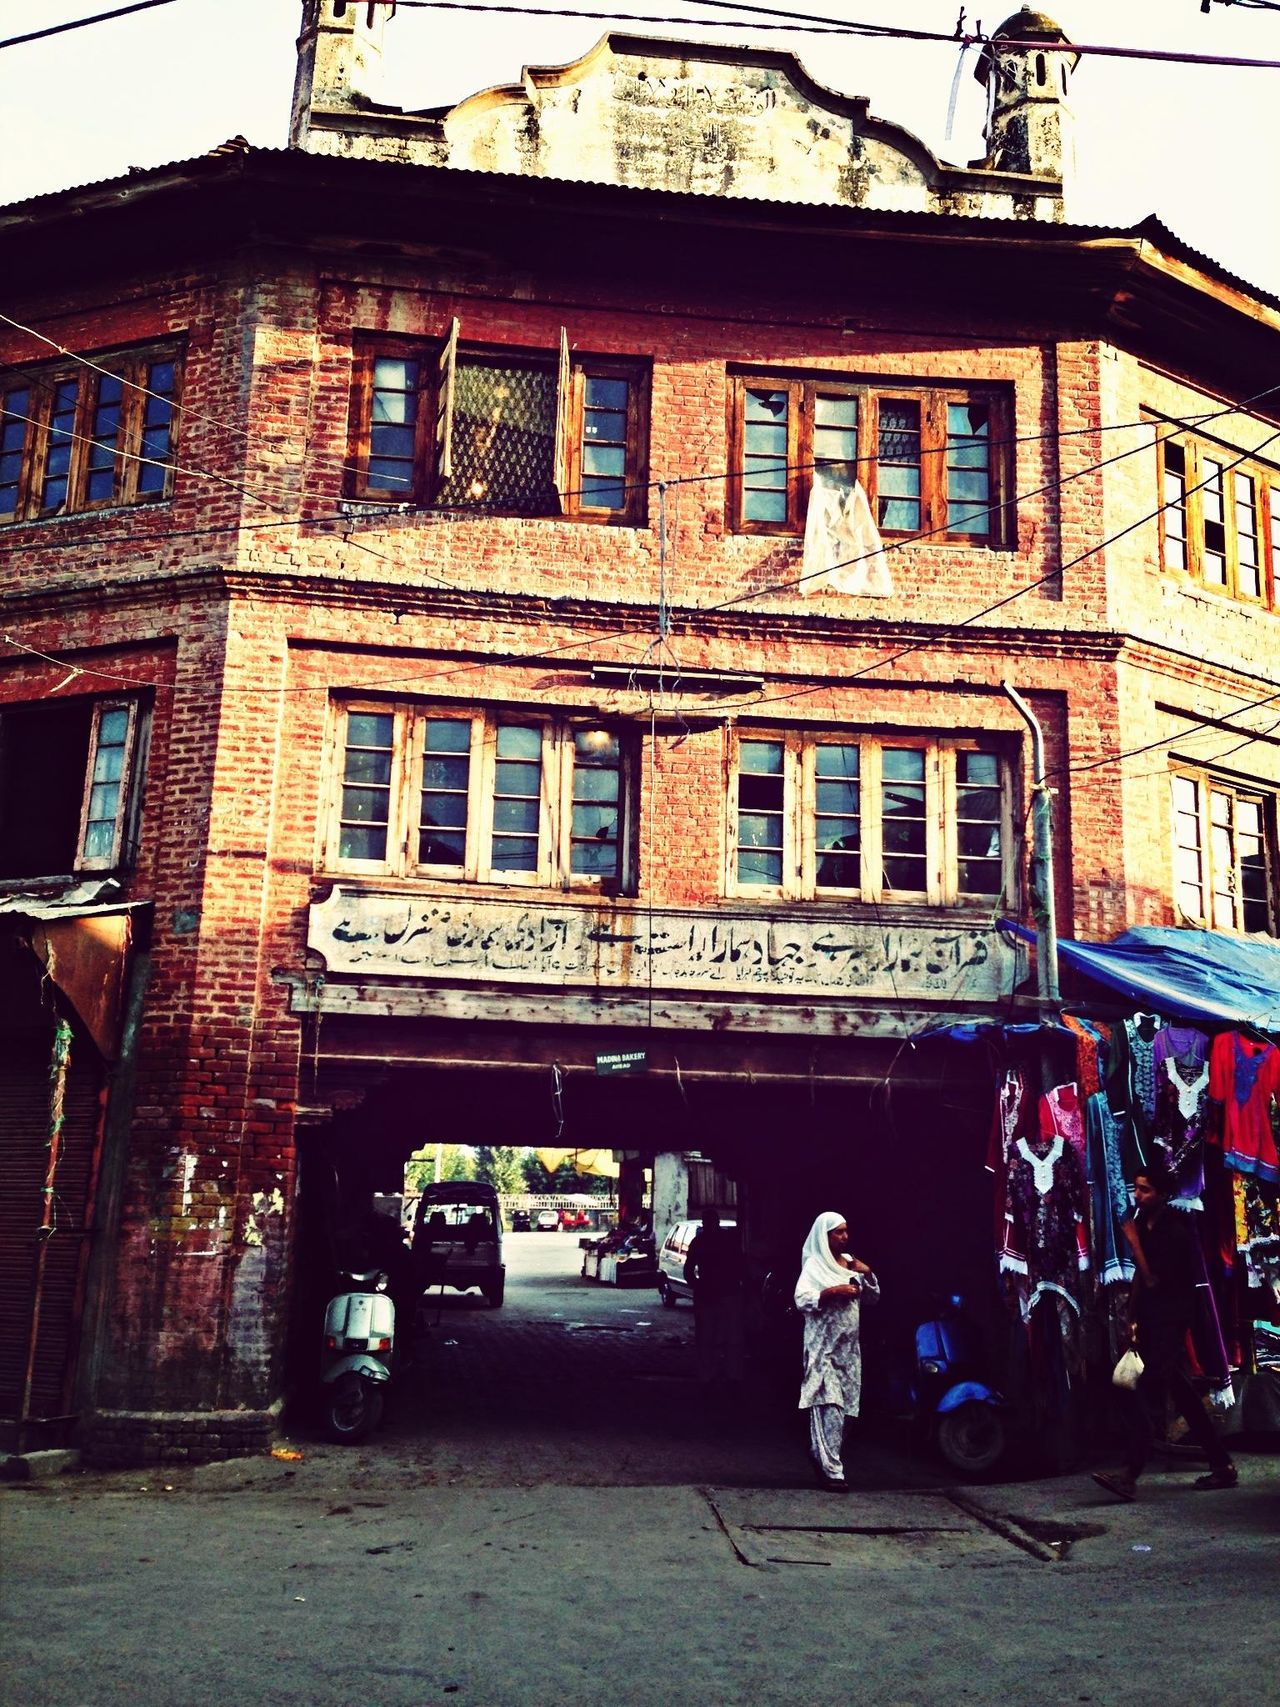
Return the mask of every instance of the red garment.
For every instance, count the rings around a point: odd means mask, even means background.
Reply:
[[[1101,1064],[1099,1058],[1099,1040],[1074,1015],[1062,1014],[1063,1024],[1076,1035],[1077,1079],[1082,1103],[1087,1103],[1089,1098],[1101,1089]],[[1090,1025],[1099,1030],[1105,1029],[1091,1020]]]
[[[1212,1141],[1221,1143],[1227,1165],[1238,1172],[1254,1174],[1270,1182],[1280,1178],[1280,1164],[1269,1116],[1270,1102],[1280,1091],[1280,1051],[1272,1044],[1237,1033],[1221,1033],[1214,1039],[1210,1051],[1210,1093],[1222,1106],[1221,1135]]]
[[[1071,1146],[1087,1176],[1086,1144],[1083,1109],[1077,1085],[1073,1082],[1053,1088],[1039,1098],[1039,1130],[1042,1138],[1047,1141],[1061,1135]]]

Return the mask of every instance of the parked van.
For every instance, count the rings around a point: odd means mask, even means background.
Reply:
[[[662,1303],[669,1308],[674,1308],[681,1296],[692,1302],[692,1291],[685,1278],[684,1268],[689,1246],[702,1224],[700,1219],[680,1221],[672,1228],[658,1253],[658,1277],[657,1284]],[[727,1229],[736,1228],[736,1221],[721,1218],[720,1225]]]
[[[479,1289],[494,1309],[502,1306],[505,1286],[505,1265],[503,1261],[501,1208],[496,1190],[487,1183],[475,1181],[451,1181],[425,1187],[417,1207],[412,1244],[412,1254],[418,1281],[424,1291],[444,1285],[459,1291]]]

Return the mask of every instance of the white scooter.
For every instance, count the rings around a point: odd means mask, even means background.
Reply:
[[[395,1308],[387,1292],[389,1281],[386,1271],[374,1270],[360,1273],[344,1272],[340,1278],[351,1287],[333,1296],[326,1310],[322,1372],[324,1421],[331,1438],[350,1444],[364,1438],[378,1425],[383,1413],[387,1387],[391,1378],[395,1333]]]

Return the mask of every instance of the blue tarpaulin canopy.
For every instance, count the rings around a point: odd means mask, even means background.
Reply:
[[[1213,931],[1163,927],[1132,928],[1108,944],[1089,944],[1063,938],[1058,939],[1059,960],[1128,997],[1140,1006],[1171,1015],[1219,1025],[1249,1025],[1265,1032],[1280,1032],[1280,941],[1257,936],[1241,937]],[[1001,928],[1025,941],[1035,941],[1035,932],[1011,921],[1001,921]]]

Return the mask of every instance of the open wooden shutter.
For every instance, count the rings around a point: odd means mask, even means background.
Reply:
[[[572,408],[570,355],[567,329],[562,327],[560,331],[559,361],[555,405],[555,426],[553,479],[562,514],[566,508],[566,499],[570,486],[570,419]]]
[[[439,359],[436,395],[435,456],[435,469],[437,484],[451,478],[451,446],[456,376],[457,351],[460,327],[459,320],[455,317],[452,322]]]

